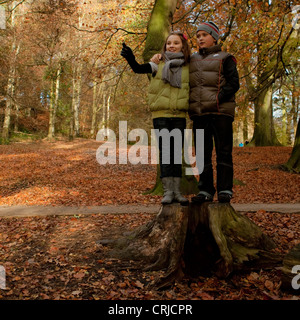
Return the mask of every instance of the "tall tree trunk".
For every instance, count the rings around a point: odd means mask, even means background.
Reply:
[[[152,11],[150,20],[148,24],[147,31],[147,37],[145,47],[143,54],[143,58],[145,62],[148,62],[153,55],[159,52],[162,48],[165,40],[170,31],[170,26],[172,22],[173,16],[176,9],[177,0],[156,0]]]
[[[74,136],[78,137],[80,133],[79,112],[80,107],[81,89],[81,81],[82,77],[81,73],[82,69],[82,64],[80,61],[79,64],[74,66],[73,83],[73,91],[72,108],[73,112],[74,130]]]
[[[248,141],[248,124],[247,111],[246,109],[243,115],[243,138],[244,142],[247,141]]]
[[[262,91],[259,94],[255,101],[255,121],[254,134],[250,145],[259,146],[269,146],[280,145],[276,137],[273,121],[272,98],[273,89],[272,84],[266,88]]]
[[[13,31],[13,37],[11,47],[11,58],[9,68],[7,84],[6,97],[6,102],[4,120],[2,134],[2,138],[5,142],[9,140],[9,133],[11,121],[11,116],[12,110],[14,106],[15,94],[16,69],[16,65],[17,57],[19,52],[20,46],[17,41],[14,29]],[[14,28],[15,24],[15,10],[13,10],[11,16],[11,27]],[[12,6],[15,5],[13,1]]]
[[[109,91],[107,100],[106,105],[106,110],[107,110],[106,115],[107,119],[106,117],[106,125],[108,129],[110,126],[110,104],[111,96],[111,92]]]
[[[59,67],[56,74],[56,77],[51,80],[50,104],[49,109],[49,123],[48,138],[52,140],[55,136],[55,126],[57,109],[58,105],[59,93],[60,80],[61,72],[61,67]]]
[[[19,120],[20,106],[19,101],[18,103],[17,98],[14,103],[15,111],[15,115],[14,128],[14,132],[18,132],[19,130]],[[18,89],[19,85],[19,78],[17,78],[16,81],[16,90]]]
[[[283,61],[288,61],[296,50],[298,46],[298,40],[299,35],[297,30],[293,29],[288,36],[281,49],[281,52],[277,51],[270,57],[268,61],[265,61],[264,53],[261,50],[261,39],[258,31],[258,39],[257,50],[258,54],[257,87],[254,86],[246,68],[246,73],[248,76],[246,77],[247,85],[249,89],[251,98],[255,103],[255,125],[254,134],[250,145],[258,146],[279,145],[279,143],[276,137],[273,123],[272,106],[272,87],[274,82],[284,74],[285,69]]]
[[[81,55],[82,47],[82,35],[79,31],[79,41],[78,46],[79,54],[75,62],[74,61],[73,72],[73,82],[72,80],[73,88],[73,92],[72,105],[73,115],[74,127],[73,125],[74,132],[74,136],[77,137],[80,135],[79,108],[80,109],[81,90],[82,82],[82,62],[81,58],[82,54]],[[79,29],[81,27],[82,23],[82,17],[80,14],[78,22]]]
[[[294,145],[291,155],[287,163],[283,165],[283,168],[288,170],[289,171],[297,173],[300,173],[300,120],[299,118],[297,128]]]
[[[282,136],[281,142],[285,147],[288,143],[288,137],[287,133],[288,123],[287,109],[285,101],[285,97],[283,95],[282,98],[282,102],[281,106],[282,116]]]
[[[15,102],[15,115],[14,128],[14,132],[18,132],[19,130],[19,118],[20,106],[18,102]]]
[[[96,129],[97,111],[97,94],[98,84],[97,80],[94,80],[93,83],[93,95],[92,112],[92,118],[90,134],[92,138],[93,136],[94,138]]]
[[[293,125],[294,137],[296,137],[297,125],[297,121],[299,109],[299,105],[300,99],[299,101],[299,96],[297,96],[296,90],[298,90],[298,88],[296,84],[295,78],[293,78],[292,95],[292,103],[291,114]]]
[[[102,115],[102,120],[100,123],[99,129],[106,129],[104,128],[109,129],[110,121],[110,105],[111,95],[111,91],[112,90],[108,89],[103,92]],[[109,131],[107,129],[107,134],[109,135]]]
[[[15,81],[15,67],[14,63],[11,63],[9,72],[7,89],[6,96],[6,102],[4,120],[3,126],[2,137],[4,141],[8,141],[9,139],[9,134],[11,119],[11,114],[14,104]]]

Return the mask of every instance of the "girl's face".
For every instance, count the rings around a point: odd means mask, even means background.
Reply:
[[[166,51],[174,52],[177,53],[182,51],[183,46],[182,41],[179,35],[170,35],[167,40],[166,43]]]
[[[197,43],[200,49],[205,48],[207,48],[215,45],[216,44],[216,40],[208,33],[205,31],[199,30],[201,31],[198,31],[196,36],[197,38]]]

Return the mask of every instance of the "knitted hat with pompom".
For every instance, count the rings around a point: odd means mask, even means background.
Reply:
[[[205,22],[201,23],[197,30],[197,32],[200,31],[205,31],[211,35],[217,42],[219,38],[219,29],[217,25],[214,22],[210,21],[209,22]]]

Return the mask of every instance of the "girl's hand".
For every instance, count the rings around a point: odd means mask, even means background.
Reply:
[[[162,58],[162,55],[160,54],[155,54],[150,60],[150,61],[155,63],[158,64],[159,64]]]
[[[135,59],[135,58],[131,48],[129,47],[124,43],[122,44],[123,48],[122,46],[121,56],[122,56],[128,61],[136,60]]]

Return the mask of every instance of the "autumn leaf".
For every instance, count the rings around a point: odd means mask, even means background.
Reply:
[[[85,276],[85,272],[84,272],[81,271],[76,273],[72,276],[75,278],[80,280]]]
[[[266,280],[264,284],[266,288],[270,291],[273,291],[274,287],[274,285],[272,281],[268,280]]]

